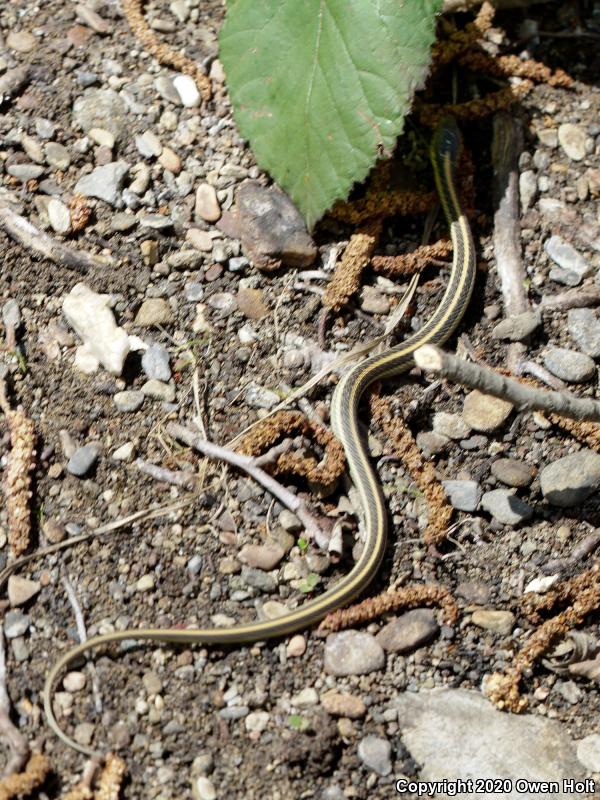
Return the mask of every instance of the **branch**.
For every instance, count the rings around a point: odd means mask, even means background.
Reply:
[[[425,345],[415,352],[415,361],[418,366],[426,371],[433,372],[453,382],[458,383],[510,402],[521,411],[539,410],[554,413],[573,419],[600,422],[600,402],[585,398],[578,398],[566,392],[551,391],[547,392],[529,387],[489,369],[473,363],[467,362],[432,345]]]
[[[87,641],[87,632],[82,610],[74,587],[67,575],[63,575],[62,582],[68,599],[72,607],[75,617],[77,630],[80,643]],[[102,713],[102,701],[100,691],[98,676],[93,662],[89,662],[89,669],[92,679],[92,686],[96,711]]]
[[[256,464],[256,459],[215,444],[202,438],[184,427],[176,423],[169,423],[166,427],[167,432],[175,438],[212,459],[220,460],[230,464],[245,472],[260,484],[298,517],[304,526],[308,536],[312,538],[321,549],[328,552],[330,545],[330,537],[323,529],[315,517],[307,510],[306,505],[302,499],[292,493]]]
[[[495,206],[493,239],[497,270],[500,278],[506,317],[515,316],[528,310],[529,304],[524,288],[526,276],[520,253],[519,197],[518,184],[518,158],[523,146],[522,130],[517,120],[505,111],[494,115],[493,126],[492,159],[494,168],[494,182],[493,193]]]
[[[40,254],[57,264],[80,271],[85,271],[92,268],[105,267],[112,262],[110,258],[98,256],[71,248],[54,239],[36,227],[5,204],[0,204],[0,226],[16,241],[28,249]]]

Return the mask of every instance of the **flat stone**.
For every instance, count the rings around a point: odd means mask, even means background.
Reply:
[[[537,311],[529,311],[503,320],[494,327],[492,331],[493,338],[501,340],[512,341],[522,341],[532,334],[541,325],[541,314]]]
[[[478,390],[472,390],[465,398],[463,408],[463,417],[466,423],[473,429],[477,431],[487,433],[495,431],[505,423],[513,409],[513,405],[506,401],[483,393]]]
[[[171,379],[170,357],[168,351],[162,344],[154,342],[144,351],[142,358],[142,368],[148,378],[167,382]]]
[[[45,171],[44,167],[38,164],[28,163],[19,163],[10,165],[5,169],[9,175],[23,182],[25,182],[38,179]]]
[[[600,773],[600,734],[592,733],[577,742],[577,757],[580,762],[589,772]]]
[[[144,400],[144,396],[142,392],[137,390],[126,390],[115,393],[113,400],[118,410],[123,413],[136,412],[143,404]]]
[[[246,318],[254,320],[261,319],[269,314],[269,309],[264,301],[262,289],[240,288],[237,294],[237,305],[238,309]]]
[[[331,690],[325,693],[321,696],[321,704],[328,714],[339,717],[345,717],[351,719],[359,719],[365,716],[367,709],[365,704],[361,698],[351,694]]]
[[[86,349],[102,366],[114,375],[121,375],[125,359],[131,347],[128,334],[116,325],[108,296],[96,294],[84,284],[76,284],[63,301],[63,312],[67,320],[83,341]]]
[[[213,240],[209,233],[196,228],[191,228],[186,231],[186,240],[197,250],[201,252],[210,252],[213,247]]]
[[[360,760],[367,768],[383,776],[390,774],[392,769],[391,756],[391,747],[390,742],[386,739],[372,735],[367,735],[358,743],[357,753]]]
[[[273,575],[262,570],[253,568],[248,566],[243,566],[241,572],[241,580],[247,585],[267,593],[271,593],[277,590],[277,580]]]
[[[191,270],[199,268],[203,262],[203,256],[194,249],[189,248],[177,251],[168,255],[166,260],[168,265],[174,269],[183,270]]]
[[[508,486],[520,488],[528,486],[535,476],[535,469],[523,462],[509,458],[502,458],[494,461],[491,466],[491,473],[500,481]]]
[[[126,103],[118,93],[110,89],[91,88],[85,91],[82,96],[76,99],[73,106],[73,114],[75,122],[87,133],[92,128],[103,128],[111,133],[118,140],[128,129],[130,122],[128,118],[128,111]]]
[[[51,166],[62,171],[66,171],[70,165],[71,161],[71,155],[68,149],[59,143],[53,142],[47,142],[44,149],[46,161]]]
[[[195,800],[217,800],[218,795],[213,783],[209,778],[202,775],[193,779],[192,786],[192,790]]]
[[[568,508],[576,506],[582,503],[595,491],[600,487],[600,454],[588,449],[584,449],[577,452],[558,459],[545,467],[540,472],[540,484],[543,495],[548,502],[557,507]]]
[[[27,53],[32,52],[35,48],[39,46],[39,41],[34,35],[27,31],[10,31],[6,39],[6,46],[10,49],[20,53]]]
[[[53,229],[58,233],[66,234],[71,230],[71,215],[66,205],[55,197],[51,197],[48,203],[47,209],[48,213],[48,218]]]
[[[24,605],[37,595],[41,589],[41,585],[39,581],[35,581],[16,575],[11,575],[8,580],[8,584],[7,591],[10,604],[13,608]]]
[[[171,103],[178,106],[182,105],[180,96],[175,87],[171,78],[161,75],[155,80],[154,84],[155,88],[161,97]]]
[[[125,212],[120,212],[112,215],[110,222],[111,229],[120,232],[126,232],[137,226],[138,222],[137,218],[133,214]]]
[[[30,622],[30,617],[18,610],[7,611],[4,617],[4,633],[7,639],[14,639],[24,635],[29,628]]]
[[[272,187],[266,188],[256,182],[248,181],[241,186],[237,194],[237,202],[234,214],[245,254],[258,268],[267,271],[274,271],[283,265],[294,267],[306,267],[313,263],[317,254],[315,243],[308,233],[303,219],[290,198],[280,190]]]
[[[150,574],[146,574],[138,579],[135,585],[135,591],[141,593],[145,592],[150,591],[154,589],[155,583],[154,577]]]
[[[158,161],[162,167],[175,175],[179,175],[182,170],[182,163],[181,159],[177,153],[166,145],[158,158]],[[182,174],[178,184],[181,193],[182,180],[186,177]],[[190,178],[189,188],[191,191],[191,180]]]
[[[148,129],[143,134],[135,136],[135,143],[138,150],[143,157],[148,158],[157,158],[162,152],[162,144],[158,136]]]
[[[329,635],[326,640],[324,658],[324,668],[327,673],[337,676],[358,675],[368,674],[383,668],[385,663],[385,655],[382,647],[371,634],[352,630],[348,630]]]
[[[248,544],[243,546],[239,553],[238,557],[241,562],[251,567],[269,571],[275,568],[283,558],[285,553],[282,547],[276,544],[268,544],[260,545]]]
[[[428,609],[417,608],[403,614],[385,625],[377,635],[376,640],[386,652],[409,653],[431,642],[439,634],[439,627],[434,612]]]
[[[130,441],[125,443],[113,451],[112,455],[113,461],[121,461],[127,463],[131,462],[135,457],[135,446],[133,442]]]
[[[550,347],[544,353],[543,361],[546,368],[554,375],[562,380],[575,383],[588,381],[594,377],[596,373],[595,364],[592,358],[586,354],[564,348],[554,347]]]
[[[517,525],[531,518],[534,512],[533,508],[524,501],[515,495],[511,490],[501,489],[494,489],[483,494],[481,501],[481,506],[493,516],[499,523],[510,525]]]
[[[170,325],[174,320],[173,312],[169,303],[164,298],[146,298],[138,310],[133,324],[143,327],[152,327],[160,325]]]
[[[278,405],[281,400],[280,396],[275,392],[269,389],[260,386],[253,382],[247,386],[244,395],[246,403],[255,408],[270,409]]]
[[[139,217],[139,224],[143,227],[147,227],[156,230],[165,230],[172,227],[173,221],[168,215],[160,214],[152,214],[142,213]]]
[[[217,197],[215,188],[211,185],[207,183],[201,183],[196,190],[194,212],[197,217],[208,222],[215,222],[221,217],[221,209]]]
[[[544,249],[547,254],[559,267],[574,277],[569,279],[568,275],[563,275],[561,282],[571,285],[578,285],[582,279],[591,274],[593,270],[592,267],[585,258],[578,253],[572,245],[557,235],[553,235],[546,240],[544,244]]]
[[[457,510],[468,512],[472,512],[476,510],[481,499],[481,487],[477,481],[469,480],[444,480],[442,484],[447,494],[452,506]]]
[[[171,403],[175,401],[176,394],[175,387],[172,383],[167,383],[154,379],[150,379],[141,387],[141,391],[144,395],[164,402]]]
[[[100,453],[100,446],[96,443],[90,443],[78,448],[77,448],[68,461],[66,467],[67,471],[71,474],[78,477],[83,477],[93,468],[97,461]]]
[[[479,627],[486,629],[505,636],[510,635],[515,623],[515,617],[513,613],[509,611],[492,609],[478,609],[472,613],[472,622]]]
[[[88,197],[98,198],[114,206],[120,201],[120,191],[125,177],[129,170],[129,164],[120,161],[106,164],[95,168],[91,173],[80,178],[75,187],[74,191]]]
[[[543,797],[553,800],[572,800],[576,795],[562,790],[564,778],[581,780],[586,772],[577,760],[575,746],[565,725],[540,715],[510,714],[495,709],[479,692],[462,689],[443,689],[439,690],[400,693],[391,704],[397,710],[402,742],[416,763],[420,765],[419,779],[428,781],[463,780],[468,776],[471,780],[509,780],[511,786],[500,795],[465,790],[458,793],[461,800],[477,800],[483,797],[501,797],[507,800],[541,797],[542,793],[517,791],[516,780],[558,781],[559,792],[544,793]],[[441,791],[435,794],[439,800],[457,796]]]
[[[471,428],[466,421],[458,414],[446,412],[436,412],[433,417],[433,428],[434,432],[453,440],[458,440],[463,439],[469,436],[471,432]]]
[[[372,314],[388,314],[390,309],[390,299],[381,290],[376,287],[367,285],[361,289],[360,298],[360,307],[364,312]]]
[[[564,123],[559,126],[558,131],[558,141],[565,154],[571,159],[578,162],[586,157],[586,133],[583,128],[571,123]]]
[[[589,308],[574,308],[568,310],[567,319],[567,326],[570,335],[576,343],[579,349],[584,353],[594,358],[600,357],[600,323],[593,309]]]
[[[417,434],[416,441],[417,445],[425,457],[429,458],[446,450],[451,440],[447,436],[431,431],[422,431]]]
[[[75,11],[78,18],[95,32],[99,34],[107,34],[110,30],[110,24],[104,19],[94,10],[83,4],[77,4],[75,7]]]

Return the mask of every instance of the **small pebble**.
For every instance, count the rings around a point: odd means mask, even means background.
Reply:
[[[186,240],[196,249],[201,252],[211,252],[213,245],[213,238],[206,232],[195,228],[191,228],[186,231]]]
[[[466,423],[474,430],[486,433],[495,431],[505,423],[513,409],[513,405],[507,401],[482,393],[477,389],[468,393],[464,400],[463,411],[463,417]]]
[[[30,617],[22,612],[14,610],[6,612],[4,619],[4,633],[7,639],[14,639],[24,635],[29,628],[30,622]]]
[[[159,343],[153,343],[144,351],[141,362],[142,367],[147,377],[151,379],[156,379],[167,383],[171,378],[170,357],[166,348]]]
[[[12,608],[24,605],[39,593],[41,586],[40,581],[35,581],[16,575],[11,575],[8,580],[8,585],[7,590],[9,602]]]
[[[384,667],[385,661],[384,650],[371,634],[352,630],[348,630],[329,635],[326,641],[324,657],[324,670],[330,674],[340,676],[369,674]]]
[[[543,495],[548,502],[557,507],[568,508],[578,506],[600,487],[600,454],[588,449],[583,449],[577,452],[558,459],[543,468],[540,472],[540,484]]]
[[[347,693],[343,693],[333,690],[325,693],[321,697],[321,704],[330,715],[340,717],[345,717],[351,719],[359,719],[365,716],[367,710],[365,704],[361,698]]]
[[[584,257],[579,254],[571,244],[567,242],[557,235],[553,235],[544,242],[544,249],[547,254],[558,266],[562,270],[568,274],[562,274],[551,271],[550,277],[554,279],[561,278],[560,282],[570,285],[577,285],[592,272],[592,267]]]
[[[114,404],[121,413],[136,412],[142,405],[144,401],[144,395],[141,391],[135,390],[125,390],[117,393],[113,396]]]
[[[217,197],[215,188],[211,185],[206,183],[201,183],[196,190],[195,209],[196,216],[208,222],[215,222],[221,217],[221,209]]]
[[[191,76],[185,75],[178,75],[173,80],[173,85],[179,96],[182,105],[187,108],[199,107],[201,100],[201,96],[195,82]]]
[[[586,134],[583,128],[571,123],[564,123],[559,126],[558,131],[558,142],[567,156],[574,161],[580,161],[586,157]]]
[[[38,40],[34,35],[27,31],[11,31],[6,38],[6,44],[8,48],[20,53],[28,53],[34,50],[38,45]]]
[[[592,733],[577,742],[577,758],[589,772],[600,773],[600,734],[596,733]]]
[[[174,320],[173,312],[169,303],[162,298],[146,298],[138,310],[133,324],[143,327],[150,327],[171,324]]]
[[[594,358],[600,358],[600,322],[593,309],[589,308],[573,308],[568,311],[567,318],[567,327],[570,335],[582,352]]]
[[[494,489],[483,494],[481,501],[482,508],[489,512],[498,522],[508,525],[517,525],[533,517],[534,509],[510,490],[504,489]]]
[[[472,512],[476,510],[481,499],[481,489],[477,481],[469,480],[444,480],[442,484],[447,494],[451,504],[457,510],[468,512]]]
[[[217,792],[211,780],[204,776],[199,776],[192,781],[192,790],[195,800],[217,800]]]
[[[83,477],[95,466],[100,454],[100,445],[96,443],[90,443],[78,448],[77,448],[68,461],[66,467],[67,471],[71,474],[78,477]]]
[[[248,714],[245,718],[244,723],[245,727],[248,732],[262,733],[268,725],[270,717],[269,713],[265,711],[256,711]]]
[[[521,341],[531,335],[541,324],[541,314],[537,311],[529,311],[503,320],[495,326],[492,332],[493,338],[502,340],[513,341]]]
[[[84,673],[79,671],[69,671],[64,677],[63,682],[63,686],[66,691],[73,693],[80,691],[86,686],[86,677]]]
[[[113,460],[117,461],[121,461],[127,463],[131,462],[135,457],[135,446],[133,442],[129,441],[122,445],[120,447],[113,451],[112,456]]]
[[[281,400],[280,396],[274,391],[261,387],[252,382],[248,386],[244,394],[245,402],[250,406],[254,408],[260,408],[269,410],[279,404]]]
[[[150,574],[146,574],[137,580],[135,587],[136,592],[143,592],[150,591],[154,589],[155,583],[154,577]]]
[[[515,617],[513,613],[509,611],[490,609],[478,609],[472,613],[472,622],[479,627],[507,636],[511,633],[515,623]]]
[[[357,753],[360,760],[367,768],[382,776],[389,775],[392,769],[391,756],[391,746],[388,740],[372,735],[367,735],[358,743]]]
[[[241,562],[251,567],[269,571],[276,567],[283,558],[285,554],[283,548],[276,544],[270,544],[260,545],[248,544],[241,548],[238,558]]]
[[[156,379],[150,379],[141,387],[141,391],[144,395],[164,402],[171,403],[175,401],[176,393],[175,386],[171,383],[165,383]]]
[[[434,612],[428,609],[413,609],[403,614],[385,625],[377,635],[376,640],[386,652],[394,652],[403,654],[411,652],[431,642],[439,634],[439,627]]]
[[[301,657],[306,651],[307,644],[304,635],[300,634],[296,634],[289,640],[286,651],[288,657]]]
[[[525,463],[509,458],[502,458],[494,461],[491,466],[491,473],[500,481],[508,486],[520,488],[528,486],[535,475],[535,469]]]
[[[444,412],[436,412],[433,417],[433,426],[434,432],[453,440],[459,440],[468,437],[471,431],[471,427],[467,423],[459,414]]]
[[[554,375],[562,380],[576,383],[588,381],[594,377],[596,373],[595,364],[592,358],[586,354],[564,348],[554,347],[550,347],[544,353],[544,366]]]

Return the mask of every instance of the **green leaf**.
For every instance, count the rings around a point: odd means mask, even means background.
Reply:
[[[304,580],[302,580],[299,586],[299,590],[304,593],[308,593],[312,592],[319,583],[321,579],[319,575],[315,573],[309,573]]]
[[[300,715],[296,714],[288,716],[288,723],[291,728],[298,731],[304,731],[308,729],[310,724],[308,720]]]
[[[300,537],[297,542],[297,545],[301,552],[307,551],[308,547],[308,540],[302,537]]]
[[[220,56],[224,65],[236,121],[242,135],[249,140],[259,164],[288,192],[303,214],[310,228],[337,198],[346,198],[354,182],[363,180],[381,152],[390,152],[401,130],[414,92],[426,79],[435,29],[435,14],[440,10],[441,0],[259,0],[230,0],[227,16],[220,35]]]

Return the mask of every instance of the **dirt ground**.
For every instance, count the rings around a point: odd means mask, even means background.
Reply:
[[[203,461],[165,435],[165,424],[174,420],[193,428],[196,411],[194,379],[206,437],[224,444],[265,412],[249,402],[248,386],[283,394],[309,379],[321,306],[320,294],[299,287],[297,269],[263,273],[246,261],[239,242],[194,214],[194,191],[201,181],[215,185],[222,210],[230,208],[238,186],[249,177],[266,181],[236,130],[216,59],[222,3],[189,1],[180,20],[165,1],[146,3],[145,12],[165,40],[205,66],[212,74],[215,96],[203,113],[168,101],[155,87],[156,78],[173,74],[144,53],[115,2],[91,4],[108,27],[97,33],[64,1],[18,0],[0,8],[0,76],[19,65],[31,65],[30,81],[0,106],[0,192],[9,192],[17,211],[56,238],[38,198],[56,196],[68,201],[79,178],[93,166],[117,160],[150,165],[150,182],[129,230],[118,230],[125,209],[90,199],[91,218],[84,230],[64,237],[74,248],[112,255],[112,265],[80,274],[35,255],[0,231],[2,301],[17,300],[22,320],[17,336],[20,355],[3,352],[12,401],[20,403],[35,422],[39,452],[33,476],[33,549],[49,544],[49,536],[73,536],[138,511],[189,496],[187,491],[143,474],[134,461],[115,461],[114,451],[129,442],[136,457],[172,469],[198,469],[198,497],[186,508],[62,550],[26,566],[18,573],[41,584],[41,590],[18,612],[28,615],[26,632],[8,641],[8,686],[21,732],[51,761],[52,773],[38,797],[59,798],[79,779],[85,760],[59,743],[45,725],[39,702],[46,672],[58,655],[78,640],[75,618],[61,579],[67,574],[79,597],[89,634],[128,627],[206,624],[217,615],[249,621],[267,599],[293,606],[303,601],[302,579],[319,573],[321,588],[352,566],[351,536],[340,564],[297,545],[299,535],[267,493],[236,471]],[[406,470],[386,449],[386,434],[373,427],[377,468],[389,505],[391,534],[384,565],[370,591],[377,593],[392,584],[439,582],[456,596],[461,618],[454,628],[443,625],[433,642],[404,655],[388,653],[385,667],[364,675],[332,676],[323,669],[324,640],[308,631],[303,655],[291,656],[287,641],[224,649],[122,646],[95,655],[103,711],[95,711],[89,671],[83,691],[60,691],[61,723],[81,741],[118,750],[128,766],[122,798],[190,798],[192,780],[205,774],[220,798],[390,798],[396,776],[417,776],[418,766],[400,740],[401,723],[388,712],[397,693],[441,686],[480,689],[484,675],[505,669],[533,629],[519,607],[524,586],[552,559],[568,556],[599,522],[598,492],[571,508],[557,508],[543,497],[538,474],[545,466],[582,447],[568,433],[529,414],[514,414],[493,433],[469,432],[432,455],[439,480],[473,480],[485,492],[504,486],[490,471],[495,458],[512,458],[532,468],[535,478],[517,493],[534,511],[520,524],[503,524],[482,507],[453,516],[460,524],[438,559],[429,555],[420,538],[428,517],[423,499]],[[536,194],[522,216],[521,244],[531,303],[569,288],[549,276],[554,265],[543,246],[552,233],[572,244],[590,266],[581,286],[594,286],[600,264],[598,43],[600,16],[592,3],[540,5],[497,15],[501,52],[526,54],[575,78],[572,90],[538,84],[513,110],[526,131],[520,169],[537,174]],[[113,295],[115,320],[129,333],[162,344],[170,355],[174,401],[145,397],[139,410],[121,411],[113,400],[116,391],[139,390],[146,381],[137,352],[130,355],[121,376],[81,372],[72,364],[79,340],[62,317],[62,300],[80,280],[97,292]],[[507,343],[491,336],[502,315],[502,300],[492,244],[491,118],[462,126],[475,162],[476,213],[472,221],[479,263],[474,297],[461,328],[477,356],[490,366],[506,366]],[[559,677],[537,664],[523,686],[531,713],[560,720],[575,740],[597,732],[598,683]],[[123,125],[109,154],[79,127],[73,104],[92,89],[128,94]],[[364,311],[364,294],[330,320],[326,347],[339,353],[382,332],[388,314]],[[543,323],[528,340],[527,358],[542,365],[548,346],[578,349],[568,331],[566,310],[544,310]],[[435,412],[462,413],[465,390],[442,383],[409,419],[414,435],[431,431]],[[275,540],[287,553],[277,568],[249,581],[236,556],[245,544]],[[378,251],[384,255],[408,251],[421,241],[424,216],[387,219]],[[449,270],[431,266],[422,277],[413,310],[415,327],[435,307]],[[359,719],[341,721],[325,711],[317,696],[332,688],[361,697],[367,710]],[[134,137],[151,129],[181,160],[179,177],[140,153]],[[390,740],[392,771],[385,776],[365,767],[357,746],[369,734]],[[384,385],[398,415],[420,396],[431,380],[417,374]],[[319,270],[334,246],[348,241],[354,229],[326,219],[315,231]],[[185,232],[191,227],[210,233],[213,242],[191,268],[170,266],[168,256],[190,247]],[[587,150],[578,161],[542,134],[571,122],[584,132]],[[508,635],[472,624],[474,608],[512,611],[517,621]],[[97,464],[82,478],[67,471],[70,452],[91,441],[101,445]],[[171,310],[168,321],[149,328],[136,324],[136,315],[147,298],[161,298]],[[335,511],[347,486],[321,501],[305,482],[290,480],[290,485],[322,510]],[[31,157],[51,141],[64,146],[71,162],[64,169]],[[241,311],[235,302],[240,288],[257,289],[266,314]],[[334,378],[323,381],[308,400],[326,421]],[[459,73],[453,78],[482,93],[498,86],[496,79]],[[8,167],[33,162],[45,167],[40,177],[22,183]],[[381,301],[398,298],[389,284],[367,270],[365,278]],[[175,224],[160,230],[139,224],[140,214],[169,214]],[[598,397],[597,369],[590,380],[568,384],[579,396]],[[144,263],[142,242],[157,242],[157,264]],[[248,714],[267,713],[264,730],[248,730]],[[11,32],[33,33],[35,48],[24,41],[10,47]],[[533,19],[546,34],[526,41],[523,32]],[[0,566],[9,559],[4,509]],[[295,703],[292,698],[315,688],[317,699]],[[581,629],[597,636],[597,613]],[[552,218],[544,197],[563,203]],[[374,634],[388,621],[382,619],[364,629]],[[5,464],[11,448],[6,434],[2,444]],[[578,20],[593,37],[574,33]],[[590,565],[574,564],[565,578]],[[446,235],[441,216],[434,232]]]

